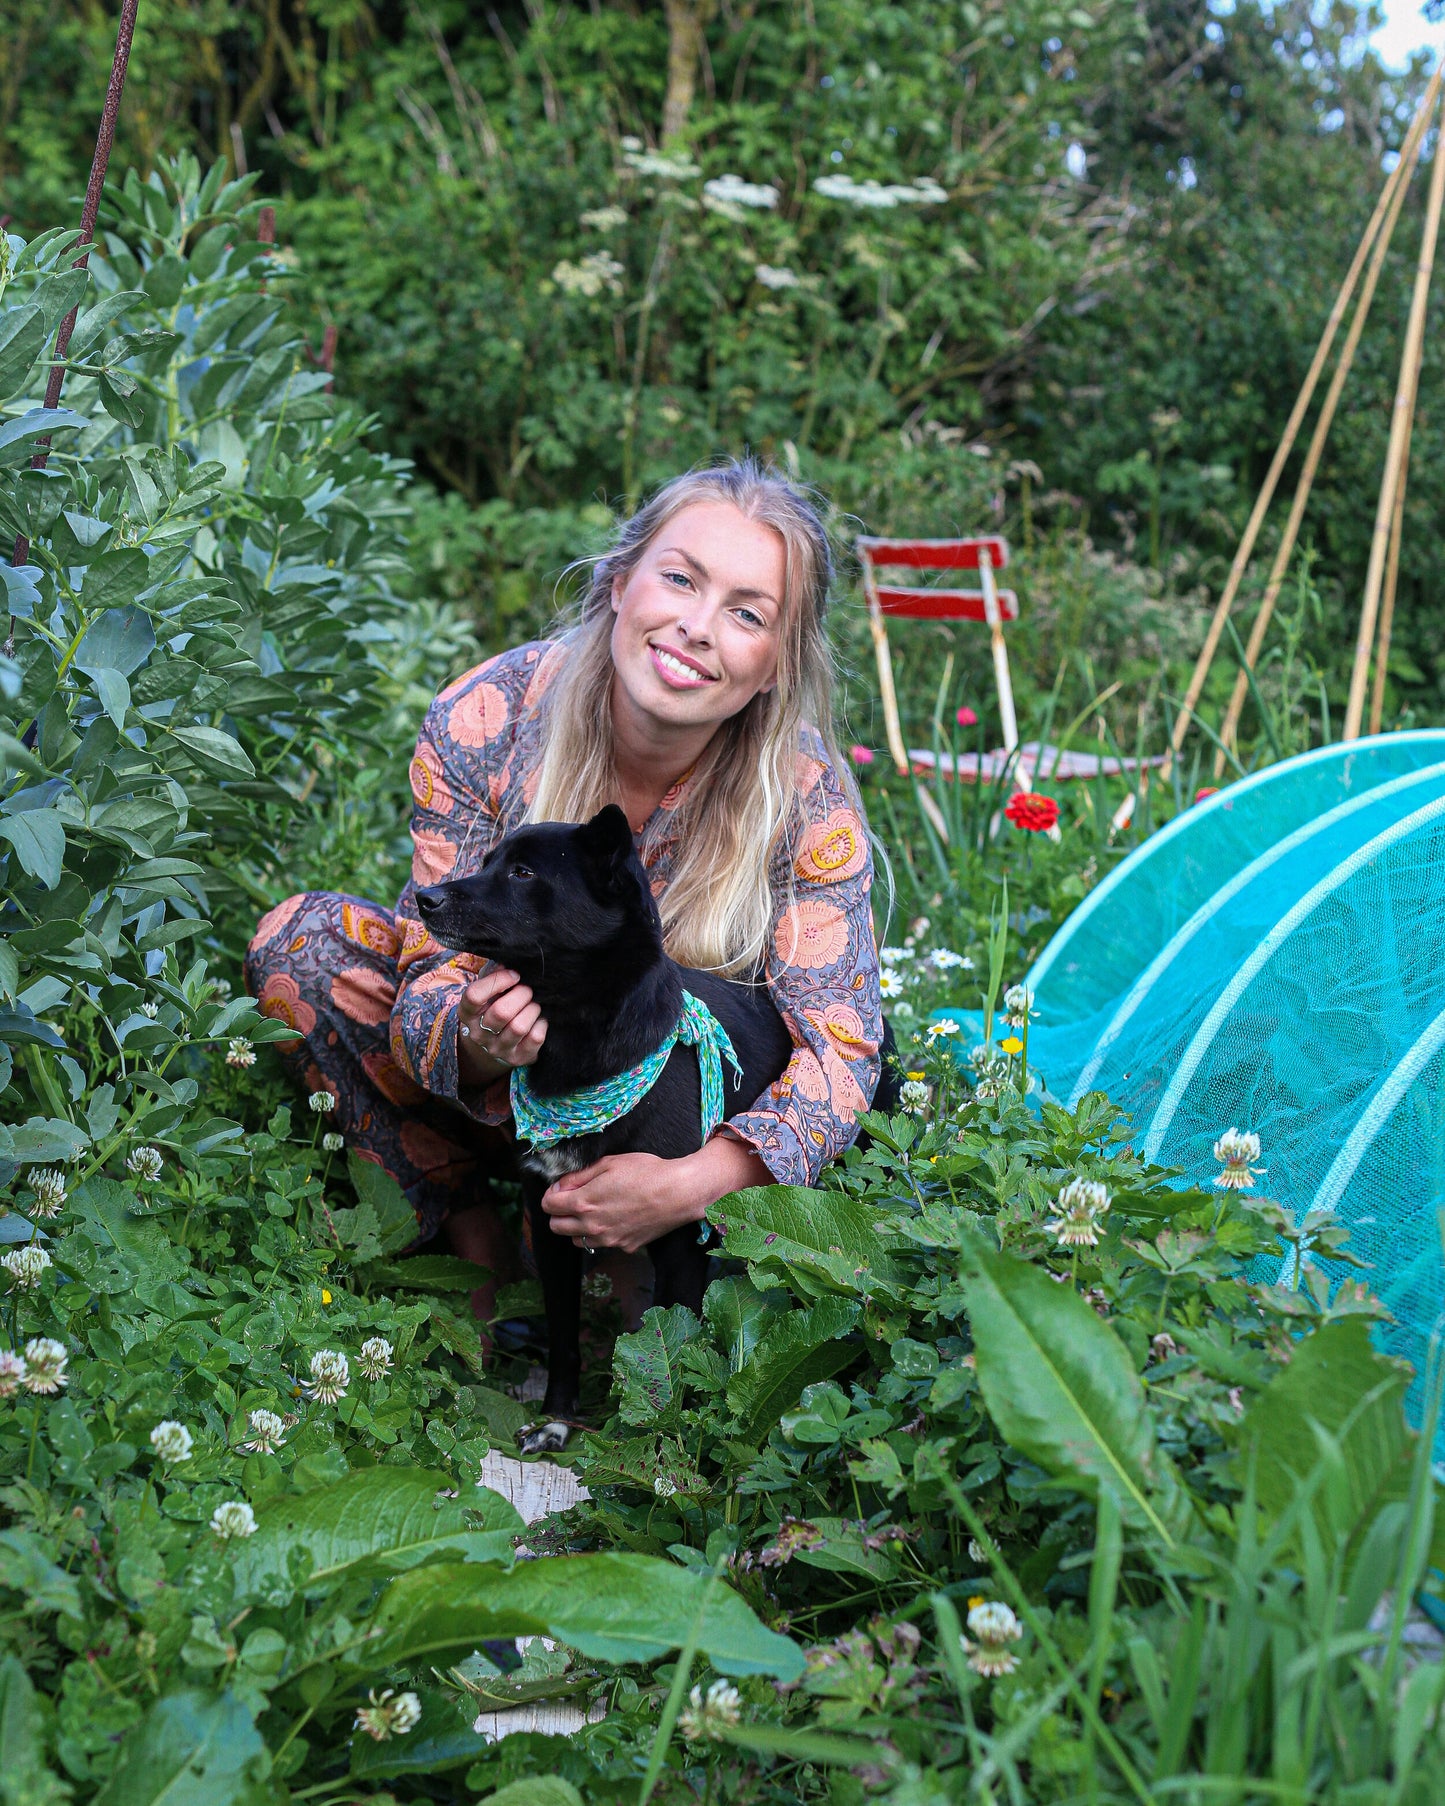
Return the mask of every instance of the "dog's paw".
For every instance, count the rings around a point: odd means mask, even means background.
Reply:
[[[561,1421],[549,1421],[544,1423],[527,1426],[520,1432],[519,1441],[522,1453],[529,1455],[556,1453],[566,1448],[571,1432],[571,1425]]]

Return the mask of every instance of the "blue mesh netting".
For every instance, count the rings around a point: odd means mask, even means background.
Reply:
[[[1445,959],[1445,731],[1386,736],[1329,748],[1279,764],[1192,808],[1140,847],[1071,916],[1027,977],[1040,1016],[1030,1033],[1029,1056],[1053,1094],[1073,1100],[1101,1088],[1132,1114],[1143,1153],[1208,1186],[1218,1171],[1211,1145],[1231,1125],[1261,1135],[1266,1190],[1302,1218],[1311,1208],[1333,1207],[1350,1226],[1352,1251],[1371,1264],[1370,1281],[1399,1321],[1379,1341],[1423,1370],[1426,1340],[1445,1304],[1445,1273],[1436,1211],[1445,1205]]]

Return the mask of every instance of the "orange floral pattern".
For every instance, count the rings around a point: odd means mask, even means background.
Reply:
[[[248,957],[248,984],[306,1035],[309,1057],[340,1089],[339,1126],[351,1144],[381,1161],[417,1199],[423,1227],[438,1220],[465,1164],[459,1144],[508,1119],[505,1087],[495,1086],[481,1099],[459,1096],[456,1026],[460,998],[478,962],[440,947],[421,926],[412,901],[415,886],[475,872],[492,846],[520,823],[536,788],[542,733],[542,699],[569,654],[565,641],[525,644],[486,662],[445,689],[428,712],[412,764],[414,873],[394,913],[358,900],[317,894],[289,900],[263,922]],[[806,1184],[856,1136],[856,1114],[871,1100],[878,1080],[882,1017],[869,896],[872,871],[866,831],[845,781],[813,733],[798,747],[803,819],[774,854],[769,874],[777,909],[763,974],[798,1050],[779,1082],[726,1126],[758,1151],[779,1182]],[[655,897],[665,895],[676,855],[676,806],[688,789],[683,778],[644,827],[637,845]],[[364,947],[370,976],[357,977],[357,945]],[[389,1022],[379,1014],[389,986]]]

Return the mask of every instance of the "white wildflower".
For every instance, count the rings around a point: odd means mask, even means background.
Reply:
[[[865,209],[885,210],[895,208],[901,204],[936,204],[947,200],[947,190],[930,178],[919,178],[911,184],[881,184],[870,177],[860,182],[845,173],[826,174],[813,182],[813,189],[819,195]]]
[[[251,1042],[244,1037],[234,1037],[229,1040],[225,1063],[233,1068],[244,1069],[255,1065],[257,1056]]]
[[[981,1566],[987,1562],[987,1553],[977,1540],[970,1538],[967,1547],[967,1554],[970,1561]]]
[[[706,181],[703,186],[704,196],[729,205],[760,210],[772,210],[778,206],[779,190],[771,184],[752,183],[734,174],[729,173]]]
[[[927,1029],[927,1036],[930,1044],[941,1038],[946,1038],[958,1035],[961,1031],[961,1025],[954,1017],[942,1016],[931,1020]]]
[[[125,1158],[125,1169],[143,1182],[153,1182],[159,1178],[163,1170],[163,1158],[159,1150],[153,1146],[145,1145],[133,1149]]]
[[[60,1392],[68,1385],[68,1351],[61,1341],[48,1337],[38,1337],[27,1341],[24,1358],[26,1370],[23,1383],[30,1393],[51,1395]]]
[[[678,1490],[675,1482],[668,1476],[660,1474],[654,1477],[653,1490],[656,1497],[665,1498],[674,1496]]]
[[[0,1352],[0,1399],[13,1397],[26,1380],[27,1374],[27,1366],[23,1357],[13,1351],[4,1350]]]
[[[717,1680],[710,1685],[704,1698],[700,1687],[696,1685],[691,1689],[688,1706],[684,1708],[678,1720],[679,1728],[687,1741],[720,1741],[724,1733],[739,1724],[741,1715],[741,1697],[736,1688],[726,1681]]]
[[[880,951],[880,959],[886,965],[894,965],[911,961],[917,957],[916,949],[909,947],[884,946]]]
[[[931,1098],[931,1089],[921,1078],[910,1075],[901,1087],[900,1096],[900,1104],[903,1109],[910,1112],[919,1112],[927,1108]]]
[[[38,1290],[43,1274],[51,1265],[51,1256],[42,1248],[32,1243],[16,1249],[9,1250],[0,1256],[0,1265],[10,1274],[16,1290]]]
[[[624,163],[638,174],[658,177],[665,180],[679,181],[700,175],[701,167],[684,157],[674,157],[639,147],[629,149],[624,139]]]
[[[623,207],[616,205],[607,205],[600,208],[583,211],[579,217],[581,225],[590,229],[601,231],[610,231],[627,223],[628,215]]]
[[[799,286],[801,278],[790,268],[758,264],[754,271],[755,278],[764,287],[773,291],[781,291]]]
[[[377,1336],[365,1340],[360,1347],[357,1362],[358,1369],[365,1378],[372,1381],[379,1380],[392,1367],[393,1345],[383,1337]]]
[[[565,259],[559,261],[552,270],[552,278],[565,292],[593,299],[605,290],[615,293],[621,293],[620,279],[625,266],[605,251],[587,254],[578,263]]]
[[[1007,1675],[1017,1667],[1017,1658],[1008,1648],[1009,1643],[1018,1641],[1022,1635],[1021,1624],[1011,1608],[999,1602],[985,1602],[973,1607],[968,1613],[967,1628],[977,1642],[971,1642],[968,1637],[962,1639],[964,1649],[969,1655],[968,1666],[980,1675],[991,1677]]]
[[[310,1093],[308,1100],[308,1107],[313,1113],[323,1115],[329,1114],[336,1108],[336,1098],[332,1093],[326,1090],[321,1090]]]
[[[1008,988],[1003,997],[1004,1020],[1011,1027],[1022,1031],[1030,1020],[1036,1020],[1038,1013],[1033,1007],[1035,994],[1020,983]]]
[[[972,970],[974,963],[971,958],[949,949],[935,949],[929,957],[934,966],[943,970],[953,969],[964,970]]]
[[[1101,1221],[1110,1206],[1110,1197],[1106,1187],[1099,1181],[1076,1178],[1066,1184],[1049,1206],[1053,1220],[1046,1225],[1046,1233],[1053,1235],[1061,1247],[1094,1246],[1098,1244]]]
[[[251,1434],[250,1439],[240,1445],[243,1451],[255,1453],[270,1453],[283,1444],[285,1426],[281,1417],[268,1409],[256,1409],[249,1412],[248,1423]]]
[[[1256,1165],[1260,1158],[1261,1144],[1258,1134],[1247,1131],[1241,1132],[1231,1126],[1213,1145],[1214,1158],[1221,1163],[1222,1170],[1215,1180],[1216,1188],[1244,1190],[1253,1188],[1256,1175],[1266,1169]]]
[[[344,1136],[338,1132],[330,1131],[322,1135],[321,1144],[324,1150],[329,1153],[336,1153],[341,1151],[344,1146]]]
[[[173,1420],[165,1420],[155,1426],[150,1435],[150,1442],[157,1457],[165,1466],[172,1466],[190,1459],[193,1447],[193,1435],[185,1425]]]
[[[350,1380],[350,1371],[347,1357],[338,1351],[322,1350],[312,1355],[309,1362],[310,1378],[303,1383],[303,1390],[310,1399],[325,1404],[335,1404],[345,1396]]]
[[[159,1004],[154,1001],[145,1001],[140,1006],[142,1015],[148,1019],[153,1021],[157,1019],[159,1012]]]
[[[880,974],[880,994],[883,999],[890,1000],[902,996],[905,988],[903,981],[895,970],[885,967]]]
[[[66,1202],[67,1194],[64,1174],[60,1169],[49,1168],[32,1170],[27,1177],[34,1196],[34,1203],[28,1214],[39,1219],[51,1219],[57,1216]]]
[[[397,1693],[392,1689],[385,1689],[379,1695],[373,1688],[369,1694],[369,1705],[357,1710],[354,1729],[364,1732],[378,1742],[409,1733],[420,1720],[421,1708],[417,1693],[410,1691]]]
[[[257,1527],[254,1512],[250,1504],[244,1501],[227,1501],[218,1505],[213,1512],[210,1521],[210,1530],[222,1541],[249,1537],[254,1534]]]
[[[969,1064],[972,1070],[975,1095],[981,1099],[1000,1097],[1011,1082],[1008,1059],[1001,1052],[986,1044],[978,1044],[969,1053]]]

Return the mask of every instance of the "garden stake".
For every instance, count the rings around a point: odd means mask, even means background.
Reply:
[[[1185,737],[1212,664],[1214,655],[1285,463],[1290,454],[1371,245],[1397,192],[1403,193],[1410,173],[1403,155],[1386,182],[1336,299],[1313,359],[1255,503],[1196,664],[1161,771],[1166,779]],[[1429,86],[1410,132],[1420,138],[1437,96],[1445,64],[1443,59]]]
[[[137,14],[138,0],[122,0],[115,51],[82,213],[80,236],[76,247],[83,250],[71,267],[84,270],[87,266],[117,122]],[[66,368],[64,362],[78,314],[78,303],[61,321],[56,334],[53,363],[48,375],[43,406],[48,410],[57,407]],[[46,465],[50,443],[49,435],[38,438],[30,467],[39,471]],[[22,534],[16,536],[11,565],[22,567],[28,560],[29,540]],[[13,615],[9,632],[13,639]]]
[[[1384,566],[1395,502],[1409,437],[1413,371],[1421,355],[1426,312],[1445,187],[1445,156],[1437,138],[1426,214],[1399,379],[1393,409],[1390,440],[1378,504],[1348,703],[1342,738],[1349,741],[1359,737]]]
[[[1369,732],[1373,734],[1381,731],[1384,695],[1403,531],[1403,519],[1414,418],[1418,399],[1424,344],[1422,333],[1410,377],[1410,392],[1401,465],[1393,513],[1375,659],[1375,675],[1372,695]]]
[[[1246,648],[1246,663],[1251,670],[1257,661],[1293,553],[1306,506],[1341,395],[1369,313],[1383,265],[1422,145],[1426,115],[1422,105],[1405,140],[1395,174],[1405,172],[1394,191],[1385,225],[1376,242],[1352,322],[1315,425],[1280,542]],[[1243,669],[1237,677],[1220,736],[1231,748],[1236,742],[1237,726],[1248,687]],[[1223,755],[1216,754],[1214,772],[1216,783],[1224,773]],[[1433,80],[1441,80],[1441,70]]]

